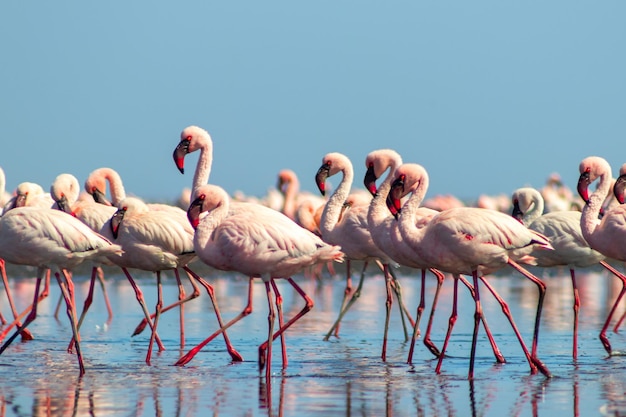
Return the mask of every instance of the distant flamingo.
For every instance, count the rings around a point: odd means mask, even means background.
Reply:
[[[592,248],[605,256],[622,262],[626,261],[626,246],[615,242],[623,242],[626,238],[626,206],[618,205],[604,212],[603,217],[599,219],[602,206],[610,189],[612,182],[611,166],[603,157],[591,156],[582,160],[579,166],[580,175],[577,187],[579,195],[585,202],[582,212],[580,223],[583,236]],[[610,269],[622,282],[622,289],[616,299],[601,330],[599,337],[608,354],[612,355],[612,349],[606,333],[608,327],[619,303],[626,292],[626,277],[617,270]],[[590,196],[588,186],[596,180],[600,180],[596,189]]]
[[[575,269],[599,264],[611,271],[615,270],[604,261],[605,256],[591,248],[583,236],[581,229],[581,211],[554,211],[541,215],[544,211],[544,203],[541,193],[536,189],[529,187],[524,187],[516,190],[512,195],[513,207],[512,216],[521,221],[529,228],[547,237],[555,250],[550,251],[537,249],[530,254],[536,259],[536,264],[542,267],[565,266],[569,267],[574,295],[574,308],[573,347],[572,356],[575,361],[577,357],[577,339],[578,319],[580,304],[580,299],[576,280]]]
[[[10,193],[6,191],[6,178],[4,170],[0,167],[0,207],[4,207],[12,197]]]
[[[398,228],[398,223],[387,208],[385,202],[391,186],[391,180],[395,170],[402,162],[400,155],[391,149],[381,149],[370,152],[366,157],[365,163],[367,170],[364,180],[364,185],[371,193],[373,197],[368,210],[368,225],[373,240],[378,247],[385,252],[396,262],[404,266],[421,270],[421,293],[407,362],[411,364],[416,339],[419,333],[419,324],[425,305],[425,287],[426,269],[430,270],[437,278],[437,286],[426,331],[423,342],[433,355],[439,356],[440,352],[430,338],[435,309],[444,279],[443,273],[429,266],[420,256],[405,243]],[[419,208],[416,217],[418,222],[428,222],[438,211],[426,208]],[[499,362],[505,362],[504,358],[497,347],[484,317],[483,321],[486,332]],[[378,188],[375,181],[388,170],[388,174]],[[473,294],[473,287],[465,278],[460,278]]]
[[[189,208],[188,214],[190,222],[195,227],[194,246],[198,257],[209,266],[226,271],[236,271],[251,277],[260,277],[265,284],[269,308],[269,322],[268,339],[259,348],[259,363],[261,372],[266,365],[266,378],[271,377],[272,341],[279,336],[313,307],[313,302],[293,280],[291,276],[310,266],[331,261],[340,261],[344,256],[337,246],[328,245],[312,233],[299,226],[282,214],[267,207],[251,203],[246,203],[249,207],[236,213],[229,213],[230,198],[222,188],[212,185],[205,185],[194,189],[195,198]],[[281,309],[282,299],[274,280],[278,278],[285,278],[306,302],[304,308],[274,333],[273,329],[275,316],[271,292],[275,294],[277,307]],[[181,358],[175,365],[183,365],[189,362],[201,348],[217,334],[237,321],[233,320]],[[283,349],[283,368],[287,365],[286,353]]]
[[[86,260],[97,260],[102,257],[121,253],[121,248],[94,232],[79,220],[58,210],[29,207],[17,207],[4,214],[0,219],[0,257],[10,263],[38,267],[37,280],[32,308],[24,323],[0,348],[0,354],[8,347],[18,334],[36,318],[40,284],[48,268],[55,268],[59,271],[55,273],[67,306],[67,313],[71,324],[81,376],[85,372],[79,343],[80,339],[76,323],[76,315],[73,300],[73,284],[67,272]]]
[[[360,295],[366,269],[369,262],[381,263],[386,283],[388,312],[392,301],[391,290],[395,289],[404,326],[404,318],[403,311],[410,318],[401,296],[400,285],[388,266],[395,263],[390,257],[375,244],[369,231],[367,218],[370,198],[366,204],[354,206],[344,212],[344,204],[350,192],[354,175],[352,162],[342,153],[333,152],[325,155],[316,177],[316,182],[320,192],[324,195],[326,191],[326,179],[342,172],[342,180],[328,200],[323,212],[320,226],[320,230],[324,241],[341,247],[347,258],[347,282],[341,309],[339,316],[323,340],[328,340],[333,331],[337,330],[341,320]],[[352,260],[364,261],[363,267],[357,288],[349,301],[347,299],[351,289],[350,264]],[[388,318],[386,316],[381,358],[386,361],[386,343]],[[405,337],[408,341],[408,334],[405,326]],[[410,319],[411,325],[415,323]]]
[[[428,188],[428,174],[422,166],[415,164],[404,164],[396,170],[387,201],[388,207],[399,216],[400,230],[405,241],[432,267],[454,274],[471,274],[474,282],[474,296],[476,309],[468,378],[473,379],[474,362],[479,322],[482,315],[482,308],[479,295],[479,277],[510,265],[538,286],[539,294],[532,350],[530,355],[507,309],[503,309],[514,329],[534,374],[538,369],[548,376],[549,372],[543,363],[537,358],[537,345],[541,312],[546,286],[542,281],[520,266],[517,262],[532,262],[529,254],[535,246],[551,247],[547,239],[538,233],[529,230],[510,216],[494,210],[466,207],[450,209],[439,213],[426,222],[415,223],[415,214]],[[455,282],[453,311],[436,370],[439,374],[447,345],[456,317],[456,295],[458,278]],[[400,199],[411,192],[410,200],[402,208]],[[495,294],[493,290],[484,279],[484,284]]]
[[[168,211],[151,210],[143,201],[134,197],[127,197],[119,202],[117,211],[110,220],[110,226],[114,241],[122,247],[124,251],[122,256],[108,258],[122,268],[130,282],[135,283],[127,269],[133,268],[156,273],[158,294],[154,323],[148,322],[151,326],[152,330],[151,338],[146,357],[146,363],[150,364],[152,347],[157,335],[156,330],[162,307],[161,272],[167,270],[174,271],[178,268],[182,268],[190,274],[205,287],[211,298],[218,321],[221,327],[221,316],[213,292],[213,288],[196,274],[187,265],[196,257],[193,245],[194,230],[188,222],[182,222]],[[238,361],[242,360],[241,356],[232,346],[225,332],[224,337],[227,349],[233,360]],[[147,320],[149,319],[143,300],[140,300]]]

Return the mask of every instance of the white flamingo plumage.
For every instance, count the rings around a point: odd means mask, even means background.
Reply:
[[[328,199],[321,218],[320,229],[324,241],[341,247],[347,258],[347,282],[341,309],[339,316],[323,340],[328,340],[333,331],[337,333],[340,322],[347,311],[359,297],[363,283],[366,268],[369,262],[376,262],[381,268],[385,277],[387,298],[386,298],[388,312],[392,302],[391,290],[395,291],[397,297],[405,332],[405,339],[409,340],[404,320],[405,313],[413,326],[414,322],[405,306],[401,296],[400,284],[389,267],[396,264],[389,256],[374,243],[368,227],[368,210],[371,199],[369,196],[364,204],[352,205],[348,210],[344,210],[346,201],[349,196],[354,176],[353,165],[346,155],[336,152],[332,152],[325,155],[316,175],[316,183],[320,191],[324,195],[326,191],[326,179],[339,173],[343,174],[341,182]],[[351,287],[351,278],[350,263],[353,259],[364,262],[359,282],[349,302],[347,300]],[[381,356],[382,361],[386,360],[386,347],[389,313],[387,313]]]
[[[0,257],[11,264],[36,266],[38,270],[33,307],[21,328],[26,328],[36,317],[39,288],[47,269],[56,268],[56,276],[66,302],[68,315],[71,323],[81,375],[85,373],[79,342],[80,340],[76,323],[76,315],[73,300],[73,286],[68,271],[85,261],[92,260],[97,261],[103,257],[121,253],[121,247],[113,244],[102,236],[96,233],[76,218],[58,210],[29,207],[17,207],[4,214],[0,219]],[[0,349],[1,354],[20,332],[19,328],[5,343]]]
[[[266,365],[266,378],[271,376],[272,341],[293,324],[313,307],[313,302],[293,280],[292,276],[307,267],[330,261],[339,261],[343,259],[343,254],[338,247],[327,244],[314,234],[299,226],[281,213],[267,207],[252,203],[240,203],[250,206],[235,213],[229,213],[230,200],[227,194],[221,187],[208,184],[194,189],[195,198],[189,208],[188,215],[191,222],[196,228],[194,239],[194,247],[199,258],[208,265],[220,270],[240,272],[250,277],[259,277],[264,281],[270,310],[268,338],[259,348],[259,362],[261,371]],[[280,278],[286,279],[306,302],[304,308],[274,333],[273,326],[275,316],[271,293],[275,293],[277,307],[281,308],[281,297],[274,280]],[[205,340],[178,361],[176,365],[185,365],[208,342]],[[287,365],[286,353],[283,349],[283,368]],[[226,327],[232,325],[235,321],[230,321]],[[216,334],[212,334],[207,340],[211,340]],[[224,327],[215,333],[224,331]]]
[[[516,190],[512,195],[513,209],[512,215],[529,228],[545,236],[549,239],[554,250],[550,251],[538,249],[530,253],[535,258],[537,266],[544,267],[567,266],[570,272],[574,296],[574,307],[573,348],[572,353],[573,359],[577,360],[577,335],[580,300],[576,279],[575,270],[599,264],[611,272],[615,270],[604,261],[605,255],[591,248],[581,232],[581,212],[569,210],[561,211],[554,211],[543,214],[544,210],[543,197],[539,191],[530,187],[524,187]]]
[[[626,261],[626,247],[615,242],[623,242],[626,237],[626,206],[620,204],[606,211],[600,216],[607,194],[611,191],[612,179],[611,167],[603,157],[591,156],[582,160],[579,166],[580,175],[577,187],[578,193],[585,203],[583,207],[580,222],[582,233],[589,246],[605,256],[622,262]],[[626,277],[617,270],[611,270],[622,281],[622,288],[609,313],[601,330],[599,337],[605,349],[610,356],[613,352],[606,333],[619,302],[626,292]],[[588,186],[597,180],[599,181],[595,191],[589,195]]]
[[[469,207],[455,208],[440,212],[427,222],[416,223],[414,215],[424,197],[428,188],[428,174],[422,166],[415,164],[404,164],[396,170],[387,201],[388,206],[393,213],[399,216],[400,230],[405,241],[431,266],[449,273],[473,275],[476,310],[468,379],[473,379],[473,371],[478,327],[482,313],[478,285],[479,277],[500,269],[508,264],[538,286],[539,294],[533,341],[532,353],[528,352],[509,314],[507,315],[518,337],[533,373],[538,369],[550,376],[548,369],[537,357],[537,345],[541,312],[546,286],[542,281],[520,266],[517,262],[533,262],[529,254],[535,246],[541,246],[550,249],[549,240],[537,233],[529,230],[510,216],[499,211]],[[436,370],[439,373],[451,331],[456,317],[451,316],[446,337]],[[453,315],[456,315],[456,289],[458,280],[455,280]],[[409,201],[401,208],[401,198],[411,193]],[[493,289],[488,287],[495,296]]]

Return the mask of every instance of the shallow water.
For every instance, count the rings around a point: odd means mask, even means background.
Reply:
[[[461,287],[458,318],[440,375],[435,374],[436,360],[418,339],[412,366],[405,363],[408,351],[396,302],[392,308],[386,363],[380,359],[385,310],[384,281],[380,274],[371,273],[366,279],[362,295],[344,319],[339,338],[322,339],[336,318],[345,284],[340,275],[317,282],[305,276],[294,277],[315,301],[315,307],[286,333],[289,365],[282,371],[279,338],[274,345],[271,380],[260,377],[257,360],[258,345],[267,337],[267,301],[263,284],[259,281],[254,284],[254,312],[227,331],[244,362],[232,363],[220,337],[209,344],[185,367],[172,366],[180,356],[216,329],[216,319],[206,292],[185,305],[185,349],[180,348],[178,309],[164,313],[157,328],[167,350],[153,353],[151,365],[144,363],[150,332],[130,337],[143,314],[125,277],[108,269],[107,286],[115,314],[109,325],[100,289],[96,288],[94,301],[80,334],[87,375],[79,379],[76,357],[65,350],[72,334],[63,308],[55,320],[54,315],[60,290],[53,279],[50,296],[41,303],[37,320],[29,327],[35,336],[34,341],[13,343],[0,357],[0,416],[61,415],[205,416],[210,415],[261,416],[332,416],[468,416],[550,416],[557,412],[564,416],[626,415],[626,356],[607,356],[597,336],[611,300],[619,291],[617,280],[600,271],[586,271],[578,275],[582,302],[579,333],[579,358],[575,364],[571,357],[572,297],[569,273],[565,271],[546,278],[548,285],[539,344],[539,355],[553,374],[553,379],[531,374],[519,344],[497,304],[484,288],[480,290],[484,311],[507,364],[497,364],[482,329],[480,335],[473,383],[467,380],[474,305],[466,290]],[[536,286],[512,273],[491,278],[490,282],[506,299],[526,342],[530,345],[536,302]],[[236,315],[246,304],[247,278],[203,270],[215,288],[223,317],[227,320]],[[445,280],[433,330],[433,341],[441,347],[451,309],[452,279]],[[17,305],[23,307],[31,301],[35,279],[23,277],[10,279]],[[400,274],[405,301],[414,316],[420,290],[417,276]],[[284,298],[285,316],[290,317],[303,307],[302,300],[283,279],[278,283]],[[156,300],[155,278],[144,274],[138,280],[150,309]],[[165,304],[177,300],[178,291],[172,275],[164,279]],[[79,306],[88,290],[88,277],[83,273],[74,276]],[[608,332],[614,349],[626,349],[625,334]],[[427,313],[434,293],[434,279],[430,276],[427,283]],[[9,315],[5,297],[1,297],[3,315]],[[426,317],[420,327],[425,330]]]

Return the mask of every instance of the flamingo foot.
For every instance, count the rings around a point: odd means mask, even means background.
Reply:
[[[148,324],[146,319],[144,318],[139,324],[136,328],[131,336],[132,337],[138,335],[143,332],[147,325]]]
[[[542,374],[549,378],[552,378],[552,375],[545,364],[539,359],[536,357],[531,357],[532,362]]]
[[[31,332],[27,329],[23,329],[21,333],[21,340],[23,341],[21,342],[34,340],[34,337]]]
[[[439,357],[441,353],[440,351],[435,345],[430,338],[428,339],[424,339],[423,342],[424,344],[433,355],[438,358]]]
[[[233,347],[230,351],[229,349],[229,353],[231,357],[233,362],[243,362],[243,358]]]
[[[607,336],[603,334],[602,333],[599,337],[605,349],[609,356],[613,355],[612,354],[612,348]]]

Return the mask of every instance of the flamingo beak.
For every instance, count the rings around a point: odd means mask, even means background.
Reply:
[[[60,199],[56,201],[58,209],[62,211],[67,213],[72,214],[71,208],[70,207],[66,196],[65,195],[60,198]]]
[[[523,213],[520,208],[518,200],[514,200],[513,208],[511,216],[523,224]]]
[[[401,212],[401,199],[404,193],[404,180],[401,178],[397,178],[392,184],[388,195],[386,200],[386,204],[388,208],[397,221]]]
[[[613,191],[616,198],[620,204],[624,204],[625,200],[625,197],[624,192],[626,188],[626,174],[619,176],[615,183]]]
[[[325,195],[326,190],[326,186],[325,182],[329,175],[330,167],[331,166],[327,163],[321,166],[318,171],[315,178],[316,183],[319,190],[323,197]]]
[[[189,151],[190,140],[184,139],[179,142],[173,153],[173,158],[176,165],[179,171],[184,175],[184,159],[186,155]]]
[[[125,208],[119,208],[113,215],[110,221],[110,227],[114,238],[117,239],[119,231],[119,228],[121,224],[125,214],[126,210]]]
[[[590,184],[590,173],[589,171],[585,171],[580,175],[579,180],[577,185],[577,189],[579,194],[583,200],[587,205],[589,202],[589,198],[588,187]]]
[[[98,189],[94,189],[91,194],[95,202],[108,206],[112,206],[112,203],[108,200],[103,192]]]
[[[375,174],[373,165],[370,165],[368,168],[364,178],[364,184],[366,188],[372,195],[373,196],[375,196],[377,192],[377,188],[376,183],[377,178]]]
[[[192,201],[189,206],[187,212],[187,216],[190,223],[194,229],[198,228],[200,215],[202,211],[202,207],[204,199],[204,195],[202,195]]]

